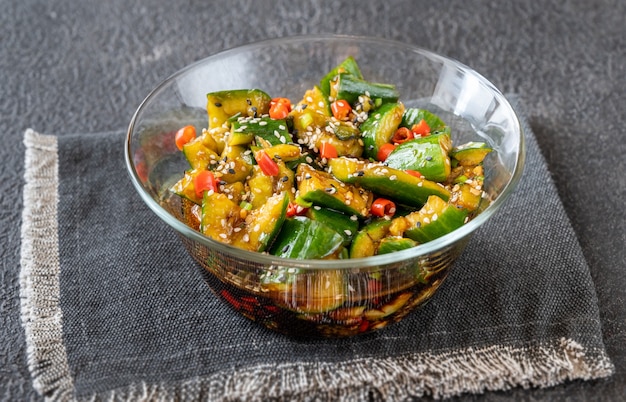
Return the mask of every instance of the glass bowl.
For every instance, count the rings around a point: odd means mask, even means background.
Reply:
[[[296,337],[345,337],[377,330],[400,320],[428,300],[442,284],[454,262],[466,246],[473,232],[495,213],[510,195],[520,178],[524,161],[524,140],[519,120],[506,98],[484,77],[459,62],[408,44],[374,38],[343,36],[309,36],[268,40],[224,51],[194,63],[176,73],[157,86],[143,101],[134,115],[128,129],[125,152],[127,167],[133,184],[145,203],[179,235],[187,250],[199,265],[209,286],[217,295],[241,314],[273,330]],[[486,142],[495,150],[485,159],[484,197],[489,200],[472,220],[449,234],[412,248],[392,253],[357,259],[323,260],[296,260],[243,250],[215,241],[186,225],[180,197],[171,194],[168,190],[189,166],[183,155],[174,145],[173,134],[180,127],[191,124],[198,130],[207,127],[206,94],[212,91],[257,88],[273,96],[286,97],[296,102],[328,72],[348,56],[354,56],[368,81],[395,84],[406,107],[421,107],[436,113],[450,126],[454,145],[476,140]]]

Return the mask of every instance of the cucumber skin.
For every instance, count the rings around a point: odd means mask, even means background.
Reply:
[[[421,178],[415,177],[403,171],[387,167],[381,164],[373,164],[346,158],[333,158],[328,162],[333,175],[338,179],[347,183],[356,184],[374,193],[386,196],[402,204],[417,207],[423,206],[430,195],[436,195],[446,201],[450,198],[450,192],[437,183]],[[363,174],[355,174],[360,171]]]
[[[377,159],[378,150],[382,145],[390,142],[393,135],[401,122],[404,111],[403,103],[387,103],[382,105],[377,109],[371,113],[367,120],[360,126],[361,134],[364,145],[364,156],[367,158]]]
[[[404,235],[409,238],[421,244],[425,243],[445,235],[460,227],[464,224],[467,213],[466,209],[460,209],[453,205],[449,204],[438,216],[438,219],[427,224],[407,230]]]
[[[342,236],[335,231],[324,224],[302,216],[296,216],[296,217],[285,220],[279,233],[270,250],[270,253],[279,257],[287,258],[306,259],[319,259],[330,255],[337,251],[338,248],[342,246],[344,240]]]

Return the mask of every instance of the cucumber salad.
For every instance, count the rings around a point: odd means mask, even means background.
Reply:
[[[335,259],[358,258],[393,252],[422,244],[444,235],[463,225],[476,214],[483,199],[483,160],[493,149],[482,141],[453,145],[450,127],[437,115],[427,110],[405,107],[394,84],[366,81],[354,57],[348,57],[296,100],[271,96],[260,89],[226,90],[207,94],[208,126],[200,131],[190,125],[177,130],[174,141],[191,166],[169,190],[182,197],[185,223],[211,238],[243,249],[296,259]]]

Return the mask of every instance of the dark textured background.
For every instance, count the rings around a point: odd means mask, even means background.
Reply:
[[[616,366],[616,374],[608,380],[584,383],[571,383],[545,390],[518,390],[461,399],[510,400],[619,400],[626,394],[626,183],[626,143],[626,2],[573,0],[565,2],[531,1],[504,2],[486,1],[396,1],[376,2],[325,1],[317,2],[269,1],[93,1],[0,0],[0,135],[3,141],[0,150],[0,395],[3,400],[37,400],[27,368],[23,332],[19,319],[19,259],[23,164],[22,132],[28,127],[50,134],[105,131],[125,129],[136,106],[158,82],[187,64],[220,50],[260,39],[307,33],[335,33],[369,35],[401,40],[453,57],[478,70],[505,92],[519,92],[534,131],[582,247],[596,285],[607,352]]]

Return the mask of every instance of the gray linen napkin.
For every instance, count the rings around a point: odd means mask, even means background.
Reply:
[[[432,301],[403,321],[378,332],[350,339],[297,341],[268,331],[233,312],[212,294],[176,235],[145,206],[130,184],[123,164],[123,132],[54,136],[41,135],[28,129],[24,141],[26,145],[21,286],[23,324],[28,344],[29,364],[36,389],[50,399],[105,400],[166,400],[369,399],[399,400],[411,396],[429,395],[437,398],[518,387],[545,387],[576,379],[590,380],[612,375],[614,368],[604,349],[595,292],[587,266],[517,97],[509,96],[522,117],[528,148],[525,175],[507,205],[474,235],[468,247]]]

